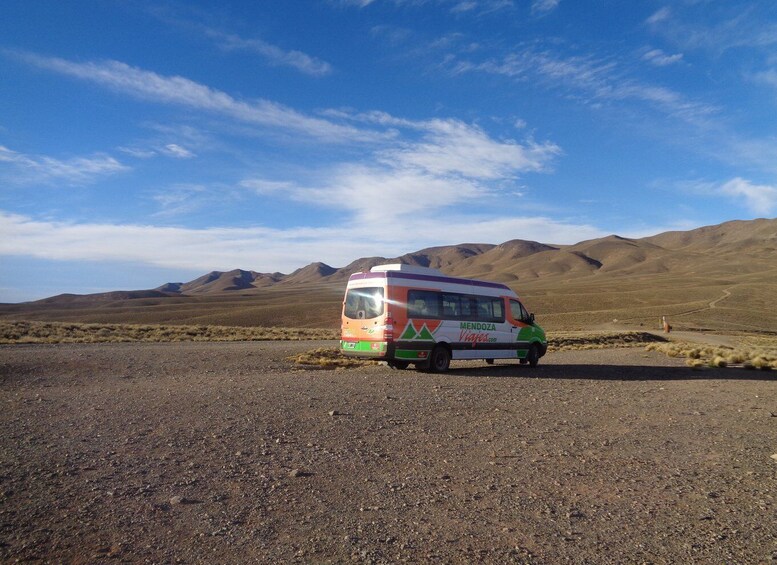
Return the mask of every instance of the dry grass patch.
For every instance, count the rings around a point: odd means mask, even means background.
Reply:
[[[319,348],[288,358],[293,361],[298,365],[308,368],[330,369],[351,368],[380,364],[373,360],[356,358],[344,356],[337,348]]]
[[[647,343],[666,342],[664,338],[648,332],[554,332],[549,339],[549,348],[555,351],[574,350],[600,349],[618,347],[640,347]]]
[[[746,369],[757,369],[766,370],[777,369],[777,338],[743,338],[740,344],[735,347],[703,345],[684,342],[655,343],[646,345],[646,350],[662,352],[671,357],[680,358],[686,358],[686,364],[692,368],[740,366]]]
[[[337,339],[340,335],[334,330],[320,329],[263,327],[245,327],[202,325],[156,325],[77,323],[24,321],[0,321],[0,344],[69,343],[166,342],[197,341],[213,341],[328,340]]]

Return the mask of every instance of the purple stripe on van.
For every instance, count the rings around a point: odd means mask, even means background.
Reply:
[[[428,275],[424,275],[391,271],[383,271],[379,272],[367,272],[352,274],[348,280],[361,280],[379,278],[390,278],[414,280],[427,281],[454,284],[468,285],[478,287],[484,287],[511,290],[506,285],[499,283],[467,279]]]

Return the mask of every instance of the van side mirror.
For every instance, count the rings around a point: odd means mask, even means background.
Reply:
[[[529,316],[529,322],[532,324],[534,324],[535,320],[535,316],[534,313],[530,313]]]

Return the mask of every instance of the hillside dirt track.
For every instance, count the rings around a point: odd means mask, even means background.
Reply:
[[[548,353],[536,370],[513,363],[453,363],[449,374],[432,375],[377,366],[337,371],[298,369],[287,356],[333,342],[209,343],[5,346],[0,348],[0,447],[0,562],[102,563],[380,562],[673,563],[768,563],[777,561],[777,425],[777,381],[773,372],[720,369],[693,371],[677,360],[637,348]]]

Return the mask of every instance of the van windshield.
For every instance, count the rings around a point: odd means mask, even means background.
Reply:
[[[348,318],[353,319],[369,319],[377,317],[383,314],[384,310],[384,295],[382,287],[366,287],[368,288],[349,289],[346,294],[344,311],[344,315]]]

